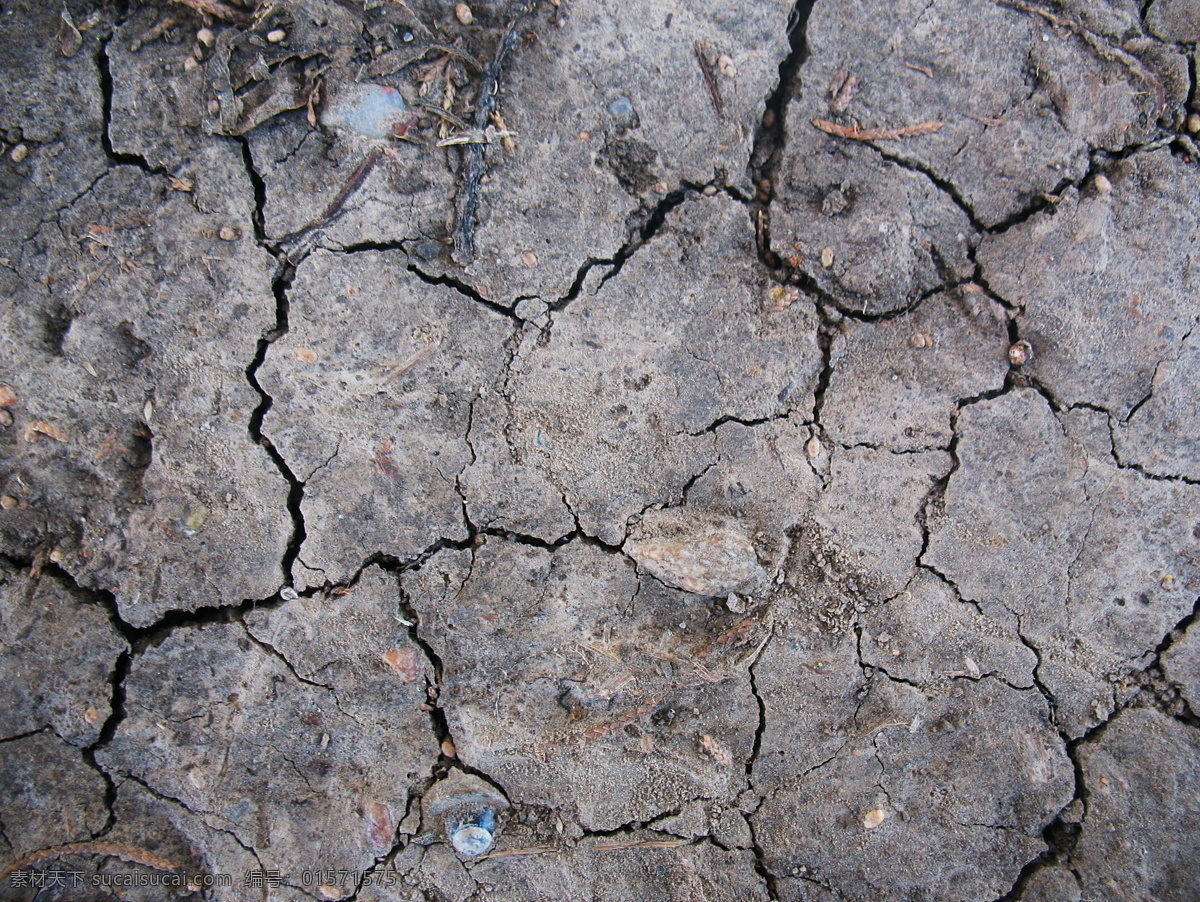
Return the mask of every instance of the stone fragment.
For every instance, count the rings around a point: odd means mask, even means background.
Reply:
[[[825,593],[836,584],[855,607],[884,601],[905,589],[922,549],[923,533],[918,516],[935,483],[949,472],[953,464],[949,455],[939,451],[899,454],[865,448],[837,449],[832,454],[828,483],[815,508],[811,525],[798,541],[803,554],[811,564],[818,563],[819,576],[803,572],[793,580],[830,604],[836,596]]]
[[[643,514],[624,544],[624,550],[647,572],[669,586],[698,595],[724,597],[733,592],[750,592],[761,586],[767,575],[759,563],[753,543],[739,524],[676,509],[649,511]]]
[[[1200,8],[1188,0],[1153,0],[1146,9],[1146,25],[1151,34],[1162,40],[1175,43],[1194,43],[1200,40]]]
[[[1127,419],[1114,423],[1112,442],[1122,463],[1135,465],[1152,475],[1200,481],[1200,414],[1194,401],[1200,394],[1200,331],[1193,325],[1190,333],[1178,348],[1160,361],[1154,369],[1149,394]]]
[[[1186,630],[1161,656],[1161,665],[1168,680],[1180,686],[1184,697],[1193,712],[1200,712],[1200,628],[1193,622]]]
[[[117,166],[27,243],[19,289],[0,303],[6,355],[23,363],[6,377],[20,399],[14,428],[0,434],[0,484],[21,483],[24,508],[0,514],[0,542],[7,554],[27,558],[46,544],[59,547],[59,562],[83,586],[113,592],[122,618],[135,627],[148,626],[168,611],[231,604],[272,595],[282,582],[279,567],[293,529],[286,505],[288,483],[250,431],[261,398],[247,379],[246,368],[257,352],[259,335],[274,325],[276,314],[270,286],[275,260],[254,242],[221,242],[216,233],[231,221],[252,232],[253,192],[237,150],[217,145],[203,154],[210,180],[195,196],[169,191],[134,166]],[[202,530],[190,530],[185,523],[198,504],[208,511]]]
[[[845,312],[876,314],[904,310],[947,281],[968,277],[972,268],[968,255],[975,236],[967,215],[926,176],[881,158],[875,150],[860,145],[838,146],[803,120],[806,101],[794,101],[788,117],[800,123],[797,133],[788,141],[772,211],[772,242],[780,258],[811,275]],[[805,82],[801,97],[820,88]]]

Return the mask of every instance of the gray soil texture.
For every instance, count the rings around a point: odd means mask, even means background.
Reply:
[[[1196,902],[1200,886],[1200,5],[1194,0],[555,0],[3,0],[0,4],[0,682],[0,899],[17,901],[721,902]]]

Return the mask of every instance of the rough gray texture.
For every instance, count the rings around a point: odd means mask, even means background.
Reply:
[[[900,452],[948,447],[953,436],[952,419],[958,402],[1002,388],[1008,368],[1006,353],[1009,343],[1002,311],[976,290],[934,295],[914,311],[898,318],[869,324],[846,321],[833,342],[831,360],[833,371],[826,394],[822,420],[828,437],[842,445],[865,445]]]
[[[399,622],[395,580],[371,569],[351,592],[322,604],[313,599],[306,617],[301,606],[254,614],[244,623],[218,624],[179,631],[139,657],[126,681],[126,719],[120,732],[98,757],[112,772],[133,777],[159,796],[177,801],[244,847],[255,848],[261,865],[298,878],[306,868],[365,868],[392,846],[397,825],[438,754],[424,711],[426,661]],[[212,698],[194,693],[197,684],[209,687]]]
[[[1179,685],[1184,697],[1194,712],[1200,711],[1200,628],[1190,626],[1182,637],[1173,643],[1162,656],[1161,661],[1164,672],[1169,680]]]
[[[489,402],[507,404],[509,425],[501,435],[480,436],[479,445],[506,441],[509,460],[540,475],[546,494],[541,507],[565,501],[585,532],[615,545],[624,540],[628,518],[651,505],[678,502],[681,487],[714,461],[713,427],[730,418],[745,422],[796,412],[803,416],[810,411],[820,363],[812,304],[801,300],[780,311],[768,307],[767,279],[754,257],[753,234],[741,206],[719,196],[692,200],[670,214],[665,229],[614,276],[555,315],[545,332],[528,332],[513,361],[505,391]],[[468,482],[468,509],[476,490],[491,494],[488,485]]]
[[[0,724],[0,897],[25,902],[78,899],[32,878],[78,871],[95,897],[138,900],[670,900],[1006,902],[1197,897],[1197,639],[1200,580],[1197,348],[1195,73],[1188,4],[1157,0],[691,3],[380,0],[195,3],[16,2],[0,12],[0,674],[10,687]],[[465,784],[494,787],[494,849],[465,858],[448,843],[437,794]],[[365,126],[368,96],[388,112]]]
[[[104,798],[104,777],[87,764],[80,750],[62,742],[47,730],[0,742],[0,778],[7,789],[0,804],[0,822],[5,826],[1,852],[6,866],[14,859],[34,851],[90,838],[104,826],[107,814]]]
[[[0,662],[0,680],[8,689],[8,702],[0,712],[0,737],[8,738],[50,727],[63,740],[82,747],[94,743],[111,714],[111,684],[118,655],[129,647],[110,623],[108,613],[97,600],[47,574],[32,579],[27,573],[7,574],[0,586],[0,642],[5,650]]]
[[[1039,678],[1055,698],[1064,729],[1074,737],[1105,720],[1130,687],[1128,681],[1141,670],[1164,635],[1193,609],[1200,556],[1193,533],[1200,513],[1200,491],[1195,486],[1146,479],[1098,455],[1095,438],[1106,433],[1102,415],[1082,409],[1059,421],[1039,394],[1025,389],[968,407],[959,418],[958,470],[951,475],[942,503],[929,510],[929,546],[922,560],[954,584],[966,599],[1012,612],[1022,635],[1040,652]]]
[[[882,898],[901,898],[923,892],[934,898],[995,898],[1009,887],[1013,870],[1045,848],[1039,833],[1071,798],[1074,786],[1071,765],[1048,718],[1047,704],[1035,690],[1017,691],[989,678],[958,684],[952,692],[931,698],[916,688],[882,679],[869,680],[852,711],[839,748],[831,758],[771,789],[752,820],[770,871],[791,876],[801,872],[828,885],[837,898],[866,892]],[[966,759],[975,765],[966,771],[953,762]],[[991,728],[997,721],[1007,725],[1001,733]]]
[[[867,128],[907,127],[929,122],[943,123],[936,132],[914,138],[873,142],[882,153],[946,181],[983,226],[993,226],[1016,214],[1041,192],[1053,191],[1062,179],[1079,179],[1087,170],[1090,148],[1115,150],[1146,137],[1167,99],[1159,76],[1137,58],[1095,46],[1068,27],[1052,28],[1050,22],[1006,5],[976,5],[962,0],[914,1],[882,5],[860,0],[846,4],[815,4],[807,32],[810,55],[800,74],[805,88],[788,114],[803,142],[813,142],[811,119],[820,118]],[[842,71],[857,79],[857,86],[831,102],[826,92]],[[938,217],[924,211],[917,221],[936,222]]]
[[[275,401],[262,426],[304,486],[303,513],[308,534],[295,576],[301,586],[346,582],[373,551],[410,558],[440,539],[462,540],[468,534],[456,480],[473,459],[467,437],[472,408],[504,361],[502,347],[512,328],[509,321],[447,287],[427,284],[406,270],[406,257],[399,251],[369,252],[347,256],[317,251],[303,263],[290,290],[290,332],[272,345],[262,369],[262,385]]]
[[[1080,760],[1089,788],[1088,811],[1074,856],[1084,898],[1146,897],[1172,902],[1195,898],[1200,882],[1195,863],[1200,855],[1200,785],[1200,747],[1195,730],[1153,710],[1139,709],[1120,713],[1095,740],[1082,746]]]
[[[168,611],[231,603],[272,594],[281,582],[278,563],[291,533],[284,480],[247,431],[259,398],[244,377],[261,331],[274,323],[270,293],[271,258],[252,239],[250,186],[236,154],[224,146],[204,151],[205,178],[190,195],[125,165],[115,168],[22,246],[21,287],[0,306],[6,357],[22,362],[5,377],[17,400],[8,408],[14,421],[0,436],[6,452],[0,470],[4,492],[18,502],[0,524],[9,548],[27,556],[40,547],[89,586],[113,592],[123,617],[134,626],[147,626]],[[236,240],[220,240],[221,228],[234,229]]]
[[[1153,0],[1146,12],[1146,25],[1151,34],[1163,40],[1179,43],[1194,43],[1200,40],[1200,11],[1195,4],[1184,0]]]
[[[1035,357],[1027,368],[1063,405],[1092,404],[1126,422],[1153,390],[1156,370],[1179,356],[1200,315],[1194,301],[1200,286],[1193,261],[1199,240],[1194,199],[1200,176],[1166,151],[1143,154],[1114,166],[1105,177],[1112,190],[1100,190],[1095,181],[1065,193],[1053,216],[1043,213],[983,243],[978,254],[988,285],[1005,300],[1024,309],[1021,334],[1033,344]],[[1161,428],[1163,449],[1186,451],[1187,415],[1176,429],[1165,428],[1171,415],[1170,401],[1173,385],[1158,405],[1129,427],[1132,434],[1145,436],[1148,426]]]

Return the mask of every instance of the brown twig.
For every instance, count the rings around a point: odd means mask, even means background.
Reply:
[[[29,853],[0,870],[0,884],[16,871],[45,861],[56,859],[69,855],[104,855],[118,858],[123,861],[139,864],[161,871],[176,871],[182,868],[182,864],[144,850],[118,843],[96,842],[81,842],[61,845]]]
[[[724,105],[717,76],[717,63],[712,57],[712,46],[710,42],[704,41],[696,41],[694,45],[694,51],[708,90],[713,106],[718,118],[724,118]]]
[[[943,127],[943,121],[933,120],[908,126],[892,127],[861,128],[842,125],[822,119],[812,119],[812,126],[834,136],[861,141],[888,140],[919,136],[936,132]]]

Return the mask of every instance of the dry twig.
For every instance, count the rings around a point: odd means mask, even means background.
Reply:
[[[861,141],[888,140],[919,136],[933,133],[941,129],[944,123],[937,120],[932,120],[910,126],[863,128],[842,125],[823,119],[812,119],[812,125],[820,130],[838,137]]]
[[[0,884],[16,871],[33,866],[43,861],[58,859],[70,855],[103,855],[118,858],[125,862],[138,864],[162,871],[176,871],[184,866],[180,863],[144,850],[119,843],[101,842],[80,842],[61,845],[29,853],[0,870]]]

